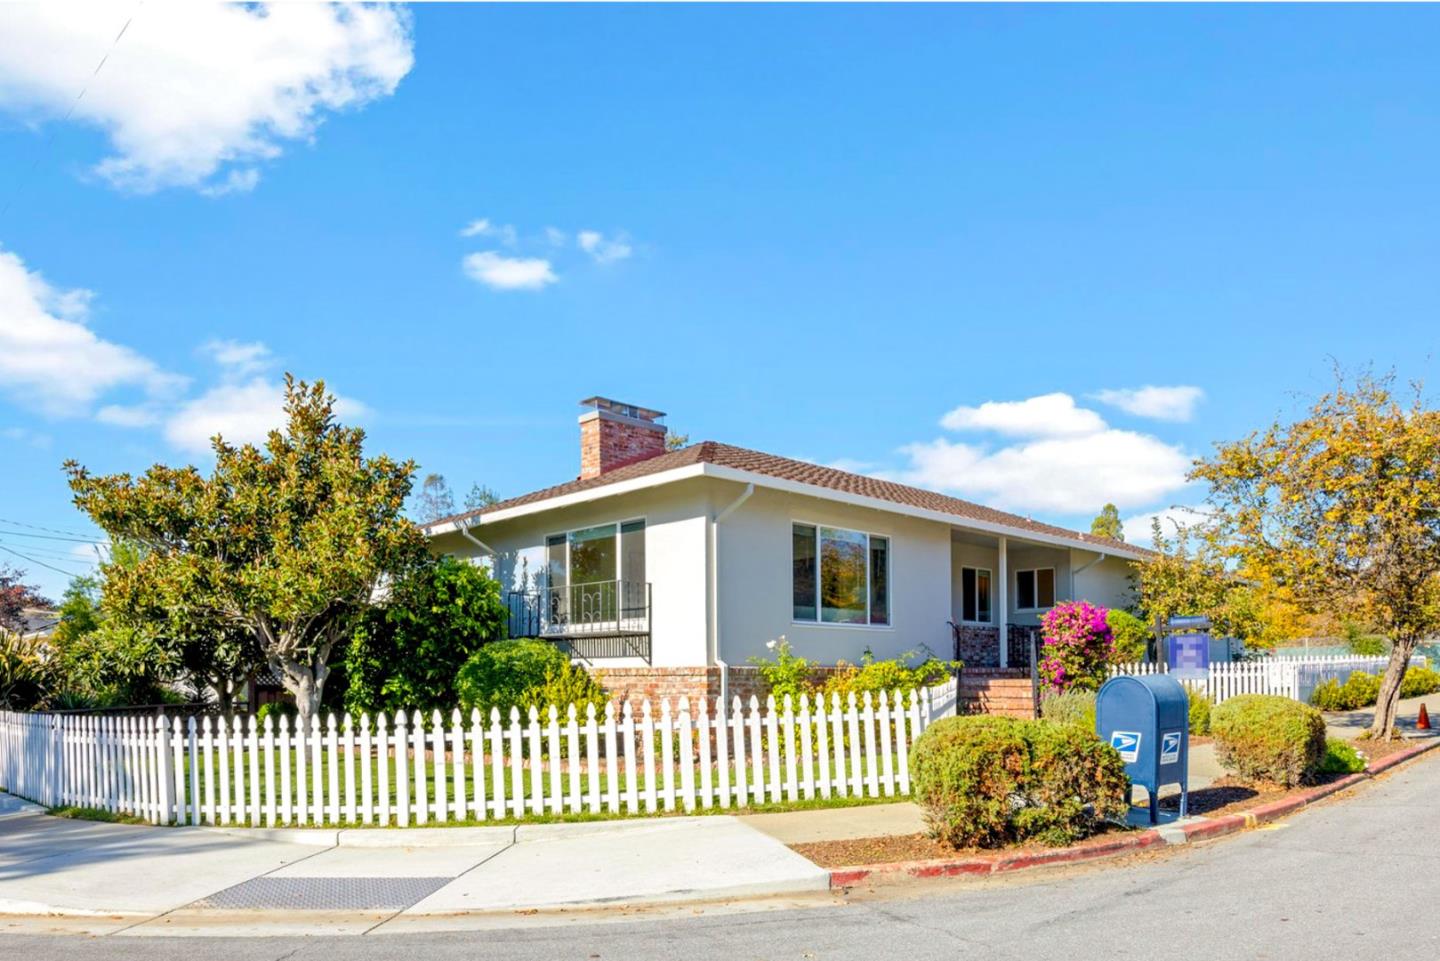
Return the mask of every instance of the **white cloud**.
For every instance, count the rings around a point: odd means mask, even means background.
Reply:
[[[583,230],[578,233],[576,238],[578,246],[596,262],[603,265],[626,259],[634,252],[627,238],[623,233],[607,238],[599,232],[591,230]]]
[[[557,228],[548,225],[544,230],[545,239],[548,244],[554,247],[564,247],[568,242],[568,237],[565,232]]]
[[[988,401],[977,407],[960,406],[943,415],[940,424],[950,430],[985,430],[1007,435],[1026,437],[1069,436],[1095,433],[1105,428],[1105,422],[1095,411],[1077,407],[1071,395],[1057,392],[1018,401]]]
[[[87,325],[92,293],[83,289],[57,290],[13,253],[0,250],[0,385],[20,403],[53,416],[85,416],[99,397],[116,388],[137,388],[152,397],[168,396],[184,387],[185,379],[162,371],[157,365],[134,350],[99,337]]]
[[[1148,385],[1140,388],[1106,389],[1096,392],[1093,396],[1101,402],[1137,416],[1173,422],[1183,422],[1191,419],[1198,404],[1205,396],[1202,388],[1188,385],[1158,386]]]
[[[902,448],[912,463],[900,476],[907,482],[927,488],[952,491],[999,508],[1022,511],[1048,511],[1067,514],[1093,513],[1109,501],[1124,509],[1154,501],[1184,486],[1189,459],[1181,450],[1151,436],[1110,428],[1090,435],[1039,439],[993,450],[976,445],[939,439]]]
[[[549,260],[541,258],[531,258],[507,257],[493,251],[472,253],[465,257],[462,263],[466,274],[476,281],[496,290],[538,290],[558,280]]]
[[[258,373],[266,369],[271,365],[272,357],[269,349],[263,342],[242,342],[234,340],[216,340],[207,341],[200,349],[212,358],[227,374],[237,377],[244,377]]]
[[[471,220],[460,232],[460,236],[468,238],[478,236],[494,237],[507,246],[514,246],[517,242],[517,232],[513,226],[496,224],[485,218]]]
[[[310,141],[325,115],[391,95],[414,64],[409,14],[397,7],[306,4],[257,5],[192,3],[130,7],[98,2],[0,4],[0,106],[38,121],[66,116],[106,132],[112,152],[94,167],[96,173],[117,187],[142,193],[179,185],[214,194],[253,189],[259,178],[258,164],[278,157],[287,143]],[[77,102],[77,93],[104,56],[104,66]],[[133,9],[133,18],[117,43],[114,39]]]
[[[230,444],[262,443],[270,430],[284,427],[284,389],[282,383],[257,376],[249,381],[220,384],[180,406],[165,422],[164,435],[172,445],[192,453],[203,453],[209,451],[211,437],[218,433]],[[366,405],[352,399],[337,396],[335,412],[344,421],[364,417],[368,412]]]
[[[1068,394],[1055,393],[1013,402],[988,402],[975,407],[958,407],[942,417],[942,425],[956,431],[990,432],[1018,438],[1014,443],[995,445],[939,438],[900,448],[909,461],[907,467],[886,476],[927,488],[949,491],[1004,509],[1062,514],[1092,514],[1107,502],[1131,509],[1154,503],[1185,487],[1190,459],[1182,449],[1151,435],[1112,428],[1094,411],[1078,407]]]
[[[1163,534],[1168,538],[1176,536],[1177,528],[1193,528],[1202,524],[1205,518],[1197,508],[1186,506],[1174,506],[1166,508],[1143,511],[1122,521],[1125,540],[1129,543],[1144,547],[1153,547],[1153,521],[1157,516],[1160,520]]]

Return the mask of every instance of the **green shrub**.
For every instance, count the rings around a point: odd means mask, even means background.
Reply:
[[[838,694],[844,703],[852,692],[858,697],[866,692],[877,694],[881,692],[910,691],[940,683],[961,666],[960,662],[940,660],[927,650],[908,652],[897,659],[875,660],[867,655],[859,666],[840,663],[838,671],[827,677],[819,692],[829,701],[832,694]]]
[[[393,712],[397,709],[447,712],[457,704],[456,675],[474,652],[505,635],[507,614],[498,583],[483,568],[452,558],[442,558],[412,574],[394,588],[386,605],[369,608],[346,645],[340,672],[345,681],[344,708],[357,715],[362,712]]]
[[[1150,631],[1146,624],[1137,617],[1125,610],[1116,608],[1108,611],[1106,619],[1112,633],[1113,643],[1110,661],[1115,664],[1124,664],[1144,661],[1147,653]]]
[[[1317,686],[1311,695],[1310,703],[1321,710],[1330,711],[1343,711],[1356,710],[1373,705],[1377,702],[1381,681],[1379,677],[1365,672],[1352,672],[1343,685],[1336,679],[1331,679]]]
[[[769,693],[775,697],[777,703],[783,703],[784,696],[789,695],[794,703],[798,703],[802,693],[810,693],[813,687],[811,677],[814,671],[815,663],[792,652],[790,645],[783,635],[767,643],[767,647],[775,653],[775,659],[752,657],[748,662],[757,669]]]
[[[1097,693],[1093,691],[1076,689],[1062,693],[1049,693],[1041,700],[1041,715],[1045,720],[1057,723],[1077,724],[1089,732],[1096,732],[1096,705]]]
[[[1188,702],[1188,720],[1189,734],[1193,736],[1207,736],[1211,733],[1213,705],[1209,697],[1202,691],[1189,685],[1185,685]]]
[[[931,836],[957,847],[994,846],[1030,839],[1061,844],[1089,834],[1105,819],[1123,817],[1128,804],[1128,782],[1118,753],[1078,725],[990,716],[946,718],[935,723],[917,740],[910,759],[914,798],[924,811]]]
[[[1401,682],[1400,695],[1403,699],[1422,696],[1440,691],[1440,673],[1427,667],[1410,666]]]
[[[568,705],[575,704],[579,718],[585,718],[587,705],[594,705],[598,717],[603,717],[603,710],[609,699],[604,689],[586,670],[567,661],[564,665],[557,669],[548,669],[543,683],[522,693],[518,706],[524,714],[532,706],[548,717],[547,709],[551,706],[557,707],[560,717],[568,716]]]
[[[1357,773],[1365,769],[1366,763],[1354,747],[1345,741],[1329,738],[1325,744],[1325,752],[1317,769],[1318,774],[1342,774]]]
[[[1234,697],[1215,707],[1212,713],[1212,733],[1217,743],[1217,756],[1222,764],[1243,779],[1267,781],[1290,787],[1313,775],[1325,754],[1325,723],[1318,710],[1282,696],[1250,694]]]
[[[544,686],[548,675],[569,665],[569,658],[554,645],[537,639],[513,639],[487,644],[469,658],[460,669],[455,682],[457,695],[463,709],[479,708],[487,716],[493,707],[506,716],[512,706],[518,707],[524,700],[527,692]]]

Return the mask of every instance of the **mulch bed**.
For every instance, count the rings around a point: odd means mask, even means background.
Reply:
[[[1348,742],[1369,762],[1379,760],[1398,752],[1416,746],[1417,740],[1397,738],[1389,741],[1382,741],[1365,739]]]
[[[1238,813],[1250,808],[1306,791],[1315,785],[1308,785],[1287,789],[1276,785],[1251,783],[1227,776],[1216,780],[1206,787],[1189,790],[1187,815],[1201,815],[1210,817]],[[1162,811],[1178,812],[1179,796],[1173,795],[1161,799],[1159,806]],[[1317,783],[1336,779],[1328,776]]]
[[[1011,855],[1053,850],[1034,843],[998,849],[952,848],[921,833],[793,844],[788,847],[822,867],[829,868],[972,857],[1001,854]],[[1242,812],[1312,790],[1316,787],[1349,775],[1325,775],[1312,783],[1287,789],[1273,784],[1245,782],[1230,776],[1222,777],[1206,787],[1190,790],[1188,800],[1188,814],[1213,818]],[[1398,739],[1388,742],[1352,741],[1369,763],[1414,746],[1416,741]],[[1128,829],[1116,827],[1079,843],[1076,847],[1105,844]],[[1160,809],[1178,811],[1179,797],[1175,795],[1160,800]],[[1191,738],[1191,744],[1207,742],[1211,739]]]
[[[909,834],[793,844],[788,847],[822,867],[828,868],[910,861],[992,856],[999,854],[1010,855],[1055,850],[1040,844],[1032,843],[1001,848],[954,848],[945,843],[932,840],[924,834]],[[1117,834],[1125,833],[1124,829],[1115,828],[1078,843],[1074,847],[1108,843]]]

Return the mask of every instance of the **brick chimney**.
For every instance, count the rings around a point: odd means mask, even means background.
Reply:
[[[586,410],[579,418],[581,441],[581,480],[598,477],[620,466],[651,458],[665,452],[666,426],[658,421],[665,416],[664,412],[639,407],[601,397],[592,397],[579,402]]]

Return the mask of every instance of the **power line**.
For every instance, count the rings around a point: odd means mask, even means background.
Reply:
[[[109,543],[95,538],[73,537],[50,534],[42,534],[0,529],[0,535],[59,541],[88,544],[94,544],[99,543],[103,544]]]
[[[43,557],[53,558],[61,560],[87,564],[92,563],[87,557],[73,552],[66,552],[27,545],[20,545],[27,552]],[[4,539],[0,537],[0,543],[4,543]]]
[[[25,174],[16,178],[14,187],[0,212],[0,219],[7,214],[16,197],[32,177],[41,160],[49,151],[53,144],[55,128],[68,122],[88,91],[91,84],[99,74],[134,19],[136,13],[131,13],[97,64],[91,75],[84,81],[77,95],[58,124],[51,125],[47,130],[43,144]],[[144,4],[142,0],[136,7],[136,12]]]
[[[50,527],[29,523],[7,518],[0,517],[0,523],[35,530],[44,531],[55,534],[70,535],[77,537],[87,537],[84,533],[69,529],[62,529]]]
[[[29,562],[57,573],[70,577],[76,577],[78,572],[71,570],[64,570],[7,547],[0,545],[0,551],[4,551]]]

